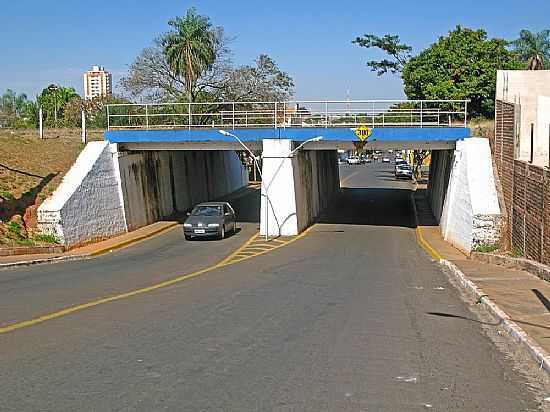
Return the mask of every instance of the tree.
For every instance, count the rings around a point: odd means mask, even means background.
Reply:
[[[79,96],[76,92],[74,88],[64,87],[53,84],[51,84],[43,90],[41,94],[38,96],[37,100],[38,106],[43,108],[44,117],[46,125],[57,126],[59,121],[63,116],[64,106],[72,99]]]
[[[96,97],[92,99],[85,100],[78,96],[68,101],[64,107],[63,118],[63,125],[66,127],[81,127],[82,119],[82,110],[84,110],[88,128],[107,128],[106,107],[109,104],[114,104],[129,103],[129,101],[120,97],[112,96]]]
[[[35,124],[37,119],[36,112],[36,104],[28,99],[25,93],[18,94],[11,89],[7,89],[0,97],[0,117],[2,120],[2,125],[10,127],[26,127]]]
[[[538,33],[534,33],[527,30],[521,30],[519,38],[511,42],[512,49],[518,56],[521,61],[526,62],[529,70],[543,70],[546,66],[547,68],[550,61],[550,30],[544,30]]]
[[[513,69],[521,66],[512,52],[506,49],[507,41],[500,39],[488,39],[485,30],[474,30],[458,27],[447,36],[440,37],[438,41],[415,57],[411,58],[405,65],[402,75],[406,94],[409,99],[470,99],[469,112],[471,116],[493,117],[494,113],[494,99],[496,84],[496,69]]]
[[[183,77],[173,71],[168,62],[161,45],[161,40],[156,39],[152,47],[145,48],[130,66],[128,73],[121,79],[120,84],[126,95],[134,100],[159,102],[168,101],[187,101],[189,97]],[[218,47],[216,60],[209,70],[201,75],[196,81],[192,98],[195,102],[204,91],[213,95],[220,90],[227,78],[230,67],[229,51],[226,46],[227,39],[220,28],[218,34]]]
[[[172,72],[177,75],[182,77],[189,101],[194,101],[197,93],[196,85],[201,76],[212,68],[216,60],[219,40],[217,30],[212,26],[209,17],[198,15],[194,8],[190,8],[184,17],[176,17],[167,23],[174,29],[162,37],[161,43],[166,60]]]
[[[372,60],[367,62],[367,65],[380,76],[390,72],[394,74],[401,73],[403,69],[411,57],[412,48],[411,47],[400,42],[399,36],[387,34],[381,37],[371,34],[366,34],[362,37],[357,37],[352,43],[368,49],[373,48],[380,49],[391,57],[392,60],[385,59],[378,61]]]
[[[268,55],[262,54],[255,61],[256,65],[252,66],[246,65],[229,71],[228,78],[224,85],[223,97],[227,100],[238,101],[283,101],[289,99],[293,94],[294,83],[292,78],[288,73],[281,71],[276,63]]]

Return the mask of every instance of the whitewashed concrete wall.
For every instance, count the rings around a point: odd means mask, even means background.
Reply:
[[[53,195],[44,201],[38,209],[38,227],[44,233],[53,234],[66,245],[73,246],[84,243],[113,236],[126,230],[122,205],[120,199],[118,182],[110,148],[107,142],[90,142],[83,150]]]
[[[248,184],[248,173],[235,151],[144,151],[138,152],[119,153],[118,157],[125,214],[129,231],[133,230],[178,212],[183,212],[198,203],[218,198],[237,190]]]
[[[493,171],[490,148],[488,140],[483,138],[469,138],[458,142],[454,156],[454,160],[440,223],[443,236],[446,240],[465,252],[469,253],[478,246],[484,244],[496,244],[500,238],[501,215]]]
[[[323,209],[327,207],[332,197],[339,188],[339,174],[336,151],[300,151],[291,158],[287,157],[293,148],[293,141],[285,139],[265,139],[263,143],[263,171],[262,200],[260,218],[260,234],[267,233],[271,236],[293,236],[298,234],[313,223]]]
[[[519,159],[526,161],[530,160],[531,150],[531,124],[534,124],[534,145],[533,156],[534,164],[541,166],[548,166],[548,144],[549,140],[548,129],[548,123],[550,123],[550,113],[548,109],[548,101],[546,96],[550,96],[550,70],[531,71],[527,70],[498,70],[497,75],[496,99],[520,105],[520,124]]]

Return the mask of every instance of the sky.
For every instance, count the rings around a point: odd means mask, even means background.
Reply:
[[[257,56],[265,53],[272,57],[281,68],[293,77],[295,84],[295,98],[303,100],[333,100],[346,99],[348,89],[350,99],[388,99],[404,97],[400,77],[389,75],[379,77],[365,66],[367,60],[382,57],[379,53],[353,45],[350,41],[363,34],[397,34],[418,53],[458,25],[475,29],[484,28],[490,36],[511,40],[517,38],[521,29],[536,31],[550,28],[550,0],[476,0],[447,1],[435,0],[394,0],[390,1],[344,0],[335,1],[281,0],[267,2],[248,0],[213,0],[193,1],[171,0],[113,0],[101,2],[87,2],[76,0],[40,0],[12,1],[4,0],[0,12],[0,93],[9,88],[33,98],[46,86],[52,83],[73,87],[83,94],[82,74],[93,65],[101,65],[112,73],[116,93],[118,81],[141,50],[151,45],[153,39],[168,30],[167,21],[175,16],[184,15],[188,7],[196,7],[199,13],[210,17],[214,25],[224,27],[226,34],[233,38],[230,45],[235,65],[252,64]]]

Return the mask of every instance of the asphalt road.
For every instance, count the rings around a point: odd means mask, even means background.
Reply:
[[[341,178],[347,187],[308,236],[274,252],[217,270],[164,289],[101,306],[0,336],[0,411],[271,411],[521,411],[537,409],[536,397],[524,379],[485,336],[480,325],[437,266],[416,243],[410,206],[410,183],[393,181],[389,166],[371,165],[341,168]],[[127,266],[140,273],[143,265],[155,258],[149,255],[151,246],[143,244],[143,250],[128,250],[128,260],[120,263],[113,254],[97,270],[113,278]],[[161,257],[149,265],[159,277],[186,265],[187,257],[178,258],[174,250],[166,267]],[[12,293],[11,304],[25,298],[24,284],[2,295],[2,318],[5,310],[4,297]],[[40,299],[40,282],[32,284],[32,277],[48,278],[48,274],[25,274],[34,290],[33,299]],[[40,304],[26,302],[34,308],[46,302],[57,286],[47,284]],[[67,276],[56,288],[71,288],[71,279]],[[73,265],[58,265],[58,272],[66,272]]]

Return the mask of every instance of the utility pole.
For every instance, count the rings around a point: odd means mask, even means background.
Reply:
[[[82,108],[81,115],[82,134],[82,143],[85,144],[86,144],[87,137],[86,132],[86,117],[84,108]]]
[[[40,139],[43,139],[43,110],[41,105],[39,108],[39,133]]]

